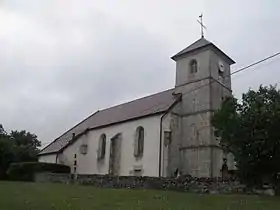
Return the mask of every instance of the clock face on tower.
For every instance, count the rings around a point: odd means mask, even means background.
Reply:
[[[218,68],[220,72],[224,72],[225,67],[224,66],[223,62],[221,61],[219,61],[218,64]]]

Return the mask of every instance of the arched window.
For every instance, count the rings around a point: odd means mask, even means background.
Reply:
[[[139,126],[136,130],[135,141],[134,152],[134,156],[137,157],[141,157],[143,156],[144,144],[144,128],[141,126]]]
[[[197,60],[194,59],[190,61],[190,73],[192,74],[197,72],[198,66]]]
[[[99,143],[98,154],[98,160],[100,160],[104,159],[106,151],[106,135],[104,134],[102,134],[99,139]]]

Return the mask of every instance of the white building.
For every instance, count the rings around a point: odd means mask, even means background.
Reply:
[[[172,176],[177,171],[199,177],[219,177],[225,155],[213,133],[213,128],[211,124],[211,117],[215,109],[219,108],[223,97],[231,95],[231,88],[230,65],[235,62],[212,43],[203,38],[201,38],[171,58],[176,62],[176,84],[174,88],[169,90],[96,112],[64,133],[41,151],[39,157],[39,162],[59,163],[69,165],[73,173],[84,174],[110,174],[124,176],[130,175],[149,176]],[[232,168],[232,160],[227,162]]]

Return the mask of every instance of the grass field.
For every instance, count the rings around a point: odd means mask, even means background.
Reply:
[[[103,189],[98,189],[87,186],[70,186],[58,184],[43,184],[12,182],[0,182],[0,210],[48,210],[52,209],[67,210],[89,210],[96,209],[100,210],[111,209],[138,210],[142,209],[149,210],[165,209],[192,210],[260,210],[280,210],[280,197],[237,196],[229,195],[203,195],[182,193],[145,190],[125,190]]]

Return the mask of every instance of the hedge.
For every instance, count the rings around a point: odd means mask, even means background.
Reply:
[[[51,163],[33,162],[20,162],[18,163],[12,163],[7,171],[8,178],[11,180],[24,181],[33,181],[35,173],[42,172],[61,173],[70,173],[70,167],[64,165]]]

